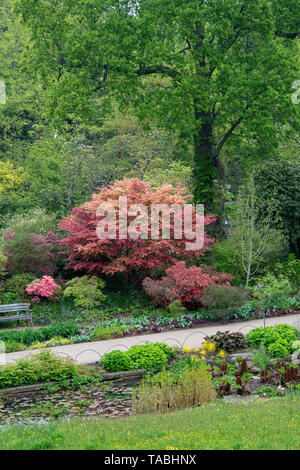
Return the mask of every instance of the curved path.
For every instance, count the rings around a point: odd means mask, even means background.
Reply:
[[[218,331],[239,331],[245,334],[254,328],[264,325],[264,319],[246,321],[242,322],[211,326],[210,324],[204,325],[200,328],[173,330],[161,333],[135,336],[131,336],[114,339],[68,345],[49,348],[58,355],[68,357],[77,363],[86,364],[96,363],[105,353],[115,349],[125,350],[136,344],[143,344],[146,342],[163,342],[173,346],[196,348],[201,345],[205,336],[209,336],[214,334]],[[274,326],[281,323],[286,323],[292,325],[300,330],[300,312],[299,314],[289,315],[279,317],[267,318],[265,322],[267,326]],[[0,364],[4,362],[11,363],[18,359],[30,356],[46,349],[37,349],[11,353],[4,355],[0,355]]]

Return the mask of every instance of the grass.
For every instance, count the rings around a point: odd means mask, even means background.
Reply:
[[[38,426],[30,425],[26,427],[18,425],[10,426],[0,430],[0,449],[20,450],[18,449],[37,450],[62,449],[109,450],[137,449],[156,450],[184,450],[209,449],[260,450],[271,449],[286,450],[299,449],[300,435],[300,397],[293,396],[247,403],[231,404],[221,403],[204,405],[196,409],[189,409],[165,415],[145,415],[126,418],[74,419],[70,421],[58,420],[50,424]]]

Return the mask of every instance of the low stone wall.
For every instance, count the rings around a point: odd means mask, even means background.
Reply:
[[[137,369],[139,370],[105,373],[101,375],[102,381],[125,381],[136,378],[137,379],[141,379],[146,371],[143,369]],[[36,391],[41,389],[46,386],[50,386],[58,383],[56,380],[51,382],[43,383],[39,383],[14,387],[4,389],[0,389],[0,395],[17,394]]]

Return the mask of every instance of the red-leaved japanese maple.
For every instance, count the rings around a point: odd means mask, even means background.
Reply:
[[[129,238],[123,239],[119,236],[119,227],[117,223],[116,239],[98,239],[96,232],[97,223],[104,218],[96,215],[97,210],[100,205],[106,203],[112,204],[116,211],[118,222],[119,208],[119,196],[126,196],[128,208],[134,204],[143,204],[151,215],[151,204],[180,204],[183,208],[184,204],[189,203],[191,196],[185,196],[185,188],[180,186],[175,187],[170,184],[155,188],[149,183],[139,180],[125,178],[108,187],[100,189],[98,193],[94,194],[91,201],[73,209],[70,215],[61,221],[59,228],[67,232],[68,236],[62,241],[70,250],[67,267],[77,271],[83,271],[89,274],[96,275],[102,274],[111,275],[116,273],[133,274],[138,277],[144,277],[148,274],[154,274],[157,268],[165,268],[176,263],[180,259],[199,259],[215,240],[204,235],[204,244],[202,250],[192,251],[187,251],[185,245],[185,239],[178,240],[174,239],[174,216],[170,220],[170,239],[133,239]],[[216,219],[212,216],[204,216],[204,225],[208,225]],[[128,225],[136,218],[128,217]],[[195,213],[193,213],[193,228],[195,225]]]
[[[150,278],[146,278],[143,282],[143,286],[148,295],[152,297],[155,305],[167,306],[172,302],[179,299],[186,308],[196,309],[203,306],[201,300],[203,293],[203,289],[211,285],[230,286],[229,282],[233,276],[225,273],[218,273],[214,267],[202,267],[192,266],[187,268],[184,261],[180,261],[173,266],[166,270],[166,275],[160,280],[154,280]]]

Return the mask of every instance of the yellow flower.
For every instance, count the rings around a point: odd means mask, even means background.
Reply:
[[[191,360],[195,362],[199,360],[198,356],[194,354],[191,356]]]
[[[226,354],[224,350],[220,350],[218,354],[219,357],[224,358]]]
[[[191,348],[187,347],[185,347],[184,346],[183,351],[188,353],[191,352]]]
[[[205,350],[211,353],[214,353],[216,349],[216,347],[215,343],[209,341],[205,341],[202,346],[203,350]]]

